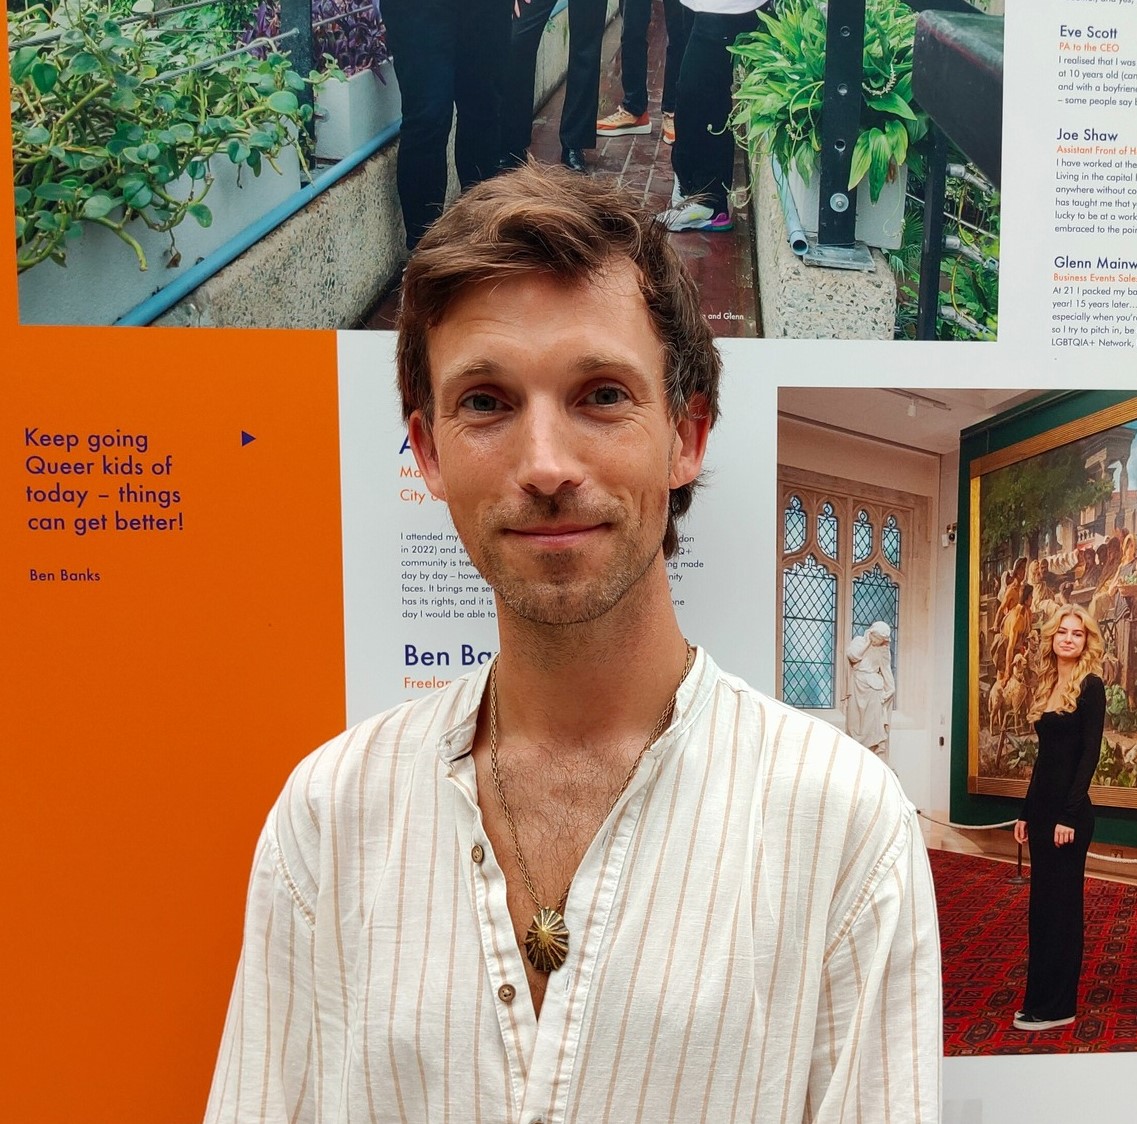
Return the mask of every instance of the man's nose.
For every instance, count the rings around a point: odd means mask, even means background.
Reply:
[[[517,453],[518,483],[529,494],[550,496],[578,487],[584,479],[582,455],[585,436],[580,434],[566,411],[549,402],[534,401],[527,405],[517,435],[520,445]]]

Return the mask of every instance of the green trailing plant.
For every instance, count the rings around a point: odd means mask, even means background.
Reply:
[[[998,321],[999,272],[985,266],[983,261],[1000,259],[1000,198],[998,192],[981,190],[971,181],[948,178],[944,207],[945,233],[955,235],[972,256],[945,250],[941,258],[938,309],[949,307],[978,326],[972,331],[956,320],[937,314],[936,337],[943,340],[986,341],[997,339]],[[923,197],[925,186],[922,174],[909,180],[910,195],[906,201],[903,244],[899,250],[888,253],[888,263],[896,279],[898,293],[896,337],[904,340],[915,337],[923,229]],[[978,178],[978,170],[968,164],[962,153],[952,144],[948,163],[963,165]]]
[[[37,4],[9,19],[10,75],[18,270],[23,271],[49,259],[65,265],[68,245],[90,224],[111,230],[134,253],[139,269],[148,268],[144,252],[129,230],[132,219],[169,234],[188,217],[205,227],[213,222],[207,199],[216,160],[227,161],[256,176],[301,135],[313,111],[298,98],[307,81],[291,69],[287,55],[274,52],[259,60],[243,52],[200,69],[196,67],[231,50],[233,41],[218,12],[180,13],[171,21],[150,19],[154,0],[135,2],[132,16],[119,4],[63,0],[50,6]]]
[[[223,26],[235,36],[239,36],[249,25],[253,18],[258,5],[258,0],[221,0],[220,5],[221,13],[220,18]]]
[[[999,262],[1000,254],[1000,222],[1001,210],[999,193],[983,191],[965,180],[948,179],[946,207],[949,213],[948,226],[960,241],[964,252],[945,254],[941,264],[943,303],[979,326],[980,334],[967,337],[990,341],[997,337],[998,321],[999,272],[984,266],[985,261]]]
[[[739,37],[731,51],[738,60],[741,74],[730,124],[752,157],[762,151],[773,155],[786,171],[793,167],[804,180],[810,180],[819,163],[826,54],[826,10],[815,0],[781,0],[774,13],[758,13],[764,27]],[[885,183],[895,178],[897,168],[914,157],[913,145],[927,135],[927,115],[913,102],[911,73],[916,14],[900,0],[867,0],[860,129],[853,149],[849,188],[866,180],[872,201],[876,202]]]

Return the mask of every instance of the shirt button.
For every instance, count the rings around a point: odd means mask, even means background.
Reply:
[[[507,984],[503,984],[498,990],[498,996],[501,1001],[508,1004],[512,1002],[516,994],[515,988],[511,985]]]
[[[471,858],[475,864],[481,864],[484,858],[484,850],[482,846],[476,843],[472,848],[471,853]]]

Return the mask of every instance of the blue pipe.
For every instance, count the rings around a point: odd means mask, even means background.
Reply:
[[[115,322],[117,326],[147,326],[309,203],[312,199],[343,178],[399,134],[402,118],[400,117],[350,155],[319,174],[306,186],[278,205],[199,262],[192,266],[156,293],[147,298]]]
[[[808,239],[801,222],[789,186],[788,180],[778,160],[771,155],[771,166],[780,201],[782,206],[787,233],[787,240],[794,254],[800,257],[805,255],[808,248]]]

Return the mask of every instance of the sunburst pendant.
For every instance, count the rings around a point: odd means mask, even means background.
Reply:
[[[545,907],[540,909],[534,917],[525,939],[526,953],[530,962],[538,971],[549,972],[557,970],[566,960],[569,948],[569,934],[562,915],[554,908]]]

